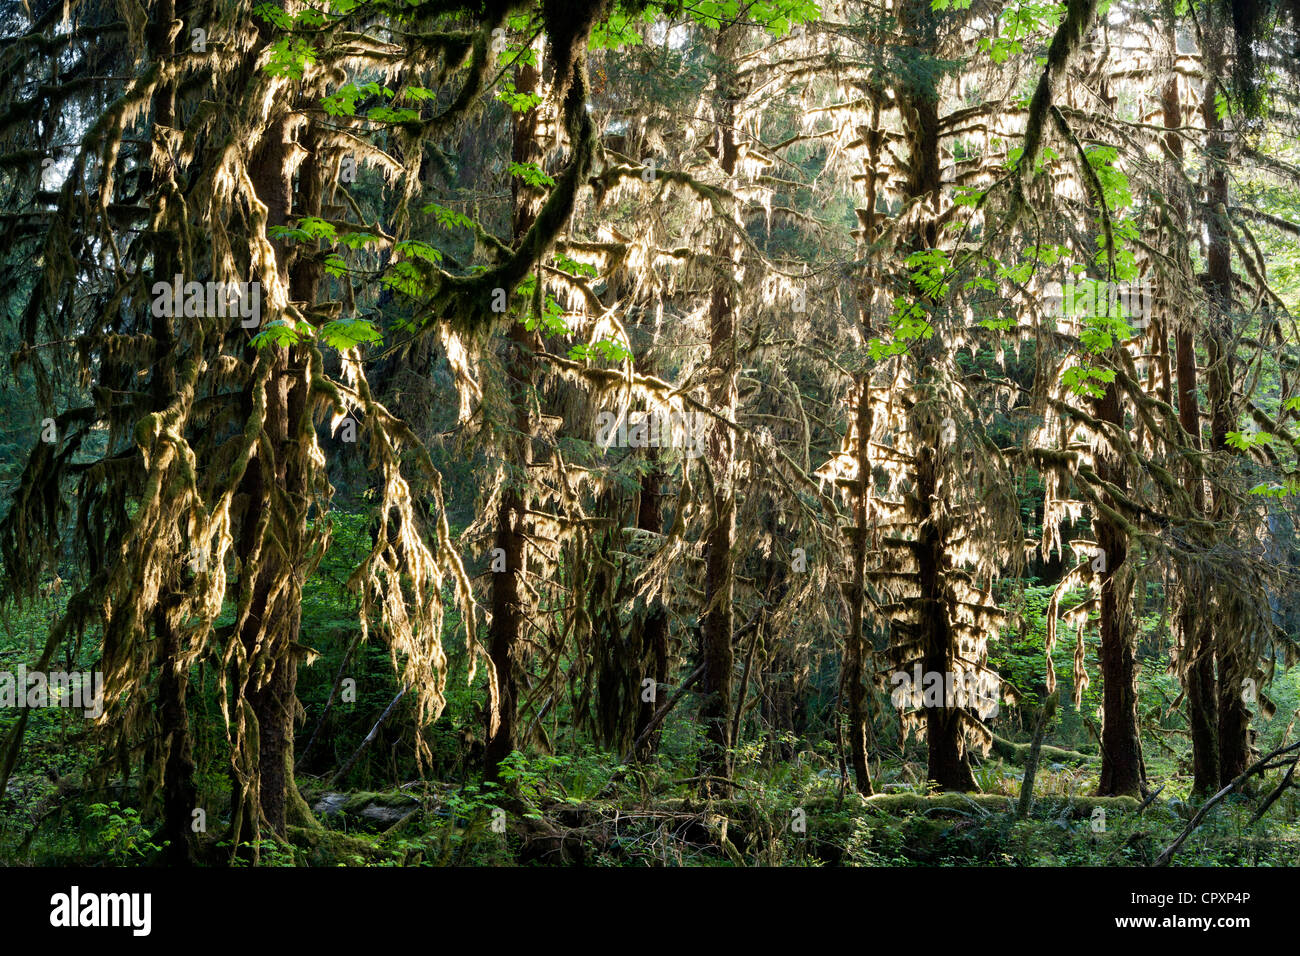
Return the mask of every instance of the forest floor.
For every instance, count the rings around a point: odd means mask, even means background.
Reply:
[[[892,784],[872,798],[842,791],[834,778],[740,779],[729,797],[704,799],[683,784],[668,787],[643,775],[612,790],[610,780],[541,773],[525,773],[510,798],[490,787],[417,781],[386,791],[331,792],[309,777],[298,782],[314,813],[280,841],[263,840],[259,865],[318,866],[561,865],[615,866],[1150,866],[1185,830],[1198,805],[1176,797],[1102,798],[1087,795],[1095,769],[1054,763],[1039,771],[1032,808],[1023,819],[1017,813],[1017,768],[996,757],[981,767],[987,793],[929,793],[907,784]],[[141,819],[128,788],[114,786],[95,799],[70,792],[67,784],[22,775],[11,784],[0,820],[0,858],[10,864],[148,865],[158,853],[149,821]],[[1222,800],[1193,831],[1173,858],[1173,865],[1250,866],[1300,865],[1300,813],[1293,795],[1284,796],[1260,822],[1250,825],[1263,789]],[[216,814],[199,843],[201,859],[217,865],[228,860],[231,849],[218,836],[224,829]]]

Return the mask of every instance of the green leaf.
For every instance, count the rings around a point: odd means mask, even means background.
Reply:
[[[359,232],[349,232],[338,238],[338,241],[349,248],[354,250],[359,249],[370,243],[376,243],[381,241],[381,237],[367,232],[357,231]]]
[[[434,264],[440,264],[443,259],[443,254],[440,250],[426,242],[415,240],[402,240],[395,245],[394,251],[400,255],[411,258],[418,258]]]
[[[400,124],[418,121],[419,117],[418,110],[407,108],[375,107],[368,112],[367,117],[372,121],[385,123]]]
[[[513,112],[524,113],[542,103],[542,97],[535,92],[517,93],[513,82],[503,81],[501,90],[496,93],[496,98],[508,106]]]
[[[1257,446],[1271,444],[1276,440],[1275,436],[1267,432],[1256,432],[1230,431],[1225,436],[1226,443],[1235,448],[1244,451]]]
[[[295,322],[290,319],[279,319],[266,324],[252,339],[252,344],[257,348],[263,348],[269,346],[278,346],[287,347],[298,343],[311,335],[313,330],[311,325],[306,322]]]
[[[260,3],[253,7],[253,14],[257,17],[279,29],[284,30],[290,29],[293,24],[293,18],[280,7],[270,3]]]
[[[524,163],[512,162],[508,168],[508,172],[512,175],[523,179],[526,184],[533,188],[550,187],[555,186],[555,180],[544,172],[536,163]]]
[[[435,203],[430,203],[421,208],[423,213],[433,215],[439,225],[449,230],[455,228],[465,228],[472,231],[474,226],[474,220],[468,216]]]
[[[610,362],[620,363],[632,358],[631,354],[619,341],[612,339],[597,341],[591,344],[583,343],[573,346],[569,351],[569,358],[577,360],[588,360],[597,355]]]
[[[315,49],[306,41],[300,38],[283,37],[270,44],[270,55],[265,68],[268,74],[298,80],[304,76],[307,66],[315,64],[317,55]]]
[[[1081,364],[1065,370],[1062,376],[1062,381],[1073,394],[1095,398],[1100,398],[1104,396],[1105,390],[1100,383],[1111,383],[1115,377],[1115,371],[1085,364]]]
[[[368,320],[353,317],[329,322],[320,328],[320,338],[326,345],[341,351],[355,347],[360,344],[378,344],[382,342],[382,333]]]
[[[577,261],[561,253],[556,253],[554,259],[556,268],[570,275],[579,276],[596,277],[598,272],[595,266]]]

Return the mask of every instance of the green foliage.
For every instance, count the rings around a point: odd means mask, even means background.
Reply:
[[[264,324],[261,329],[252,339],[252,343],[256,348],[274,347],[288,347],[296,344],[313,335],[315,331],[309,322],[285,318],[271,321]]]
[[[555,186],[555,180],[547,174],[535,163],[525,163],[511,162],[508,168],[510,175],[521,178],[529,186],[535,188],[549,188]]]
[[[466,215],[435,203],[428,203],[420,210],[427,215],[433,215],[439,226],[449,230],[457,228],[473,229],[475,224],[473,219]]]
[[[141,822],[138,810],[132,807],[123,807],[117,800],[110,803],[92,803],[86,809],[87,826],[85,832],[88,844],[87,849],[116,865],[138,864],[159,851],[160,847],[148,840],[148,830]]]
[[[304,39],[285,36],[273,42],[265,69],[269,75],[298,80],[302,79],[307,68],[316,62],[317,52],[311,44]]]
[[[1055,3],[1031,3],[1019,2],[1012,6],[1007,6],[999,16],[998,29],[990,36],[979,38],[978,49],[982,52],[987,53],[994,64],[1002,64],[1012,56],[1026,53],[1024,41],[1050,34],[1055,31],[1060,20],[1064,5]],[[948,9],[969,9],[970,0],[961,0],[952,4],[947,0],[932,0],[932,8],[937,11]]]
[[[507,80],[502,82],[501,87],[495,95],[497,99],[503,103],[515,113],[524,113],[536,107],[543,101],[541,96],[535,92],[518,93],[513,82]]]
[[[1228,445],[1242,451],[1246,451],[1252,448],[1273,443],[1277,439],[1269,432],[1253,432],[1231,431],[1226,433],[1225,440]]]
[[[571,347],[568,354],[571,359],[584,360],[599,357],[609,362],[618,363],[630,360],[633,356],[621,343],[613,339],[604,339],[590,344],[580,343]]]
[[[820,7],[812,0],[759,0],[742,4],[739,0],[699,0],[689,6],[687,11],[692,18],[709,27],[718,28],[741,17],[760,26],[770,34],[779,37],[788,33],[793,25],[812,21],[820,15]]]
[[[357,318],[347,318],[331,321],[320,328],[320,340],[330,347],[341,351],[353,348],[362,344],[380,344],[383,339],[382,333],[368,320]]]
[[[355,115],[356,102],[366,96],[393,98],[394,91],[375,82],[369,82],[361,85],[350,83],[343,86],[336,92],[323,98],[321,102],[322,107],[330,116],[348,116]]]
[[[798,64],[809,48],[775,42],[818,17],[811,0],[618,1],[605,5],[589,39],[590,107],[603,146],[644,162],[636,147],[668,153],[675,175],[666,189],[604,189],[625,170],[601,157],[580,182],[576,210],[534,250],[505,317],[551,339],[585,332],[556,289],[580,289],[618,311],[619,336],[564,345],[572,360],[627,365],[616,370],[564,367],[554,378],[549,356],[534,355],[528,405],[545,424],[533,441],[534,466],[562,461],[566,481],[598,457],[590,436],[573,425],[571,379],[608,383],[647,357],[672,388],[708,388],[699,325],[718,279],[716,251],[706,248],[719,208],[699,197],[735,197],[743,269],[735,286],[742,480],[736,484],[737,679],[744,668],[727,797],[702,799],[700,700],[691,692],[663,724],[657,751],[646,764],[623,766],[619,747],[596,744],[591,712],[623,696],[647,668],[624,643],[649,599],[627,593],[645,579],[645,539],[666,538],[698,553],[710,512],[689,495],[712,492],[718,477],[709,460],[688,471],[673,455],[630,453],[573,482],[580,500],[547,501],[553,489],[533,486],[536,542],[547,542],[549,509],[567,523],[584,522],[614,543],[594,560],[619,596],[593,611],[567,537],[546,577],[530,575],[530,600],[537,601],[520,656],[521,745],[502,765],[498,783],[481,779],[488,716],[485,667],[471,677],[465,639],[482,622],[448,613],[441,636],[450,677],[442,717],[422,727],[408,696],[338,786],[351,793],[345,807],[384,799],[417,808],[390,830],[345,813],[284,837],[231,847],[230,755],[218,656],[203,655],[187,674],[197,782],[213,835],[201,841],[238,865],[501,865],[535,861],[535,846],[563,833],[560,858],[575,841],[591,865],[1147,865],[1183,829],[1193,806],[1164,555],[1133,552],[1141,736],[1151,781],[1168,787],[1141,817],[1118,812],[1093,833],[1081,811],[1098,786],[1097,763],[1061,751],[1096,753],[1102,691],[1095,615],[1084,627],[1081,703],[1070,701],[1074,674],[1074,629],[1062,625],[1050,663],[1045,652],[1048,602],[1068,562],[1034,557],[992,587],[1013,622],[990,641],[988,662],[1018,693],[991,723],[999,749],[972,757],[981,793],[939,795],[927,777],[923,744],[905,739],[872,698],[872,772],[880,795],[873,803],[854,794],[844,771],[842,607],[830,598],[829,629],[738,630],[785,582],[758,563],[798,536],[791,522],[835,505],[811,480],[776,498],[791,475],[806,479],[842,440],[845,380],[895,356],[928,361],[957,314],[994,335],[961,334],[970,349],[952,360],[973,405],[985,399],[973,382],[1003,386],[971,432],[1012,458],[1038,422],[1039,371],[1074,349],[1062,383],[1073,395],[1100,398],[1133,344],[1133,318],[1100,290],[1169,267],[1168,197],[1156,190],[1144,139],[1123,139],[1122,127],[1147,135],[1150,101],[1131,103],[1127,88],[1108,115],[1114,126],[1075,121],[1095,105],[1087,95],[1065,114],[1084,146],[1051,133],[1035,169],[1093,185],[1086,203],[1036,193],[1018,221],[1002,229],[1009,178],[1024,150],[996,137],[981,141],[990,120],[944,126],[938,248],[907,234],[914,199],[897,191],[912,162],[899,135],[899,93],[937,91],[943,120],[989,100],[990,92],[1026,109],[1043,61],[1037,55],[1061,22],[1065,5],[1021,0],[989,12],[978,33],[961,14],[972,0],[930,0],[945,47],[964,47],[943,60],[914,36],[902,36],[894,17],[839,23],[817,33],[820,57],[827,45],[854,51]],[[483,388],[473,423],[460,420],[451,357],[394,347],[379,362],[362,348],[427,330],[430,296],[458,321],[456,287],[464,277],[484,276],[519,249],[502,172],[535,191],[554,188],[575,141],[539,92],[520,93],[508,76],[522,64],[545,66],[532,45],[547,25],[539,4],[514,5],[484,65],[476,7],[443,12],[418,0],[336,0],[292,12],[269,2],[254,6],[264,26],[256,51],[293,112],[328,132],[344,128],[421,172],[408,192],[381,176],[346,184],[324,201],[330,218],[307,217],[266,231],[324,267],[317,303],[347,302],[348,315],[312,322],[279,316],[252,339],[256,347],[304,344],[363,351],[377,399],[408,424],[426,448],[412,447],[403,431],[400,467],[422,466],[425,450],[448,488],[455,546],[473,576],[482,568],[484,475],[504,474],[510,488],[523,486],[520,464],[479,436],[516,433],[492,353],[498,344],[491,322],[474,345],[474,384]],[[378,641],[362,641],[353,571],[379,546],[373,420],[359,448],[327,433],[322,408],[313,408],[317,440],[329,459],[330,506],[298,513],[324,558],[300,583],[298,785],[312,804],[401,689],[394,661]],[[1256,502],[1281,527],[1293,518],[1284,500],[1298,493],[1289,310],[1300,300],[1300,256],[1288,223],[1300,221],[1300,200],[1285,174],[1298,163],[1284,129],[1232,128],[1234,290],[1239,305],[1257,290],[1268,308],[1230,316],[1229,360],[1248,358],[1251,401],[1278,424],[1270,432],[1227,430],[1228,447],[1211,470],[1266,500]],[[158,806],[123,805],[148,787],[136,775],[100,788],[84,722],[62,710],[31,713],[10,788],[0,795],[0,858],[22,862],[141,865],[155,861]],[[0,422],[0,512],[18,500],[10,491],[33,444],[32,423],[106,400],[81,382],[52,381],[72,351],[61,341],[39,343],[49,363],[4,381],[10,421]],[[1189,840],[1179,863],[1296,865],[1300,807],[1287,792],[1262,824],[1247,825],[1253,804],[1229,802]],[[40,600],[1,616],[0,670],[38,659],[68,594],[84,584],[77,537],[62,540]],[[706,111],[719,70],[714,42],[721,26],[739,23],[745,114],[736,125],[748,153],[731,182],[700,152],[716,131]],[[69,449],[70,481],[36,490],[63,497],[56,520],[129,521],[144,507],[137,487],[110,508],[79,486],[95,453],[122,464],[138,452],[114,427],[90,429]],[[868,246],[860,231],[861,130],[834,128],[848,94],[883,92],[886,155],[876,213],[897,220],[887,239]],[[671,683],[683,677],[700,599],[691,556],[675,560],[661,596],[670,616]],[[1078,341],[1048,335],[1031,342],[1015,309],[1047,276],[1071,274],[1063,314],[1078,321]],[[1040,713],[1051,666],[1061,695],[1028,820],[1002,808],[1020,794],[1023,770],[1017,763]],[[418,39],[422,52],[410,63],[353,73],[338,44],[356,26]],[[826,314],[783,329],[757,281],[803,272]],[[889,329],[867,343],[825,340],[852,320],[856,283],[880,279]],[[1278,716],[1253,715],[1259,742],[1281,741],[1300,705],[1300,671],[1278,672]],[[631,278],[616,253],[599,267],[559,252],[649,236],[655,250]],[[1019,501],[1010,504],[1031,533],[1041,532],[1044,480],[1032,467],[1014,474]],[[59,647],[68,667],[93,668],[104,641],[94,622]],[[673,526],[656,534],[633,528],[653,474]],[[511,163],[512,134],[536,118],[545,159]],[[124,367],[111,388],[153,400],[148,369]],[[26,318],[13,311],[4,352],[30,356]],[[443,517],[423,495],[410,500],[428,544]],[[1183,129],[1190,174],[1203,175],[1212,158],[1195,148],[1197,123]],[[234,633],[234,585],[245,568],[228,566],[222,639]],[[451,123],[423,122],[469,90],[474,108]],[[768,83],[763,47],[779,47],[794,70]],[[152,141],[132,129],[115,161],[132,175],[138,144]],[[660,334],[655,306],[697,319]],[[121,328],[145,340],[147,328],[117,299]],[[210,427],[237,437],[244,423],[226,408]],[[1190,281],[1206,270],[1189,220]],[[1253,152],[1282,164],[1249,182]],[[16,711],[0,710],[0,740],[18,724]],[[89,365],[127,361],[94,345]],[[287,525],[268,527],[266,546],[280,546]],[[845,513],[831,513],[822,531],[836,536]],[[73,101],[69,116],[91,115],[92,100]],[[1063,612],[1087,599],[1083,590],[1063,595]],[[48,190],[32,196],[34,209],[51,209]],[[1233,105],[1219,92],[1213,105],[1221,119]],[[1127,491],[1146,505],[1141,474]],[[356,696],[338,694],[340,678],[353,681]],[[412,590],[403,568],[393,567],[400,589]],[[221,456],[191,466],[229,468]],[[219,390],[205,389],[195,402],[213,403]],[[739,653],[753,646],[758,674]],[[1088,534],[1086,516],[1065,537]],[[791,828],[792,816],[806,815],[807,831]]]
[[[605,20],[594,25],[590,35],[589,48],[593,50],[611,49],[615,50],[628,46],[639,45],[642,39],[637,24],[651,24],[655,22],[657,12],[654,5],[650,5],[638,14],[617,8],[613,9]]]
[[[366,116],[376,122],[395,124],[402,124],[411,123],[419,119],[419,111],[412,108],[381,107],[372,108]]]

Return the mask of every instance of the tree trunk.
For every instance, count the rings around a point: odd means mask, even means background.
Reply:
[[[186,700],[188,674],[178,666],[181,650],[179,634],[171,622],[169,602],[163,602],[155,613],[155,633],[159,647],[158,713],[163,757],[162,802],[163,823],[160,836],[166,841],[165,858],[168,865],[183,866],[193,863],[193,812],[198,806]]]
[[[872,471],[870,444],[874,426],[870,395],[872,371],[870,367],[857,376],[856,435],[855,454],[858,476],[855,493],[851,547],[851,579],[848,592],[848,633],[844,657],[842,684],[847,689],[847,712],[850,759],[858,792],[865,795],[873,794],[867,743],[867,692],[864,669],[865,646],[862,615],[865,602],[868,506],[871,491]],[[878,168],[884,132],[879,127],[879,103],[877,99],[873,104],[872,125],[868,132],[868,160],[864,206],[856,211],[862,233],[857,246],[867,257],[877,238],[876,213],[878,186]],[[873,301],[878,275],[873,258],[869,258],[866,276],[857,293],[858,315],[864,342],[874,337]]]
[[[710,509],[711,525],[705,537],[705,604],[701,626],[701,662],[705,668],[701,686],[702,702],[699,716],[707,737],[700,761],[701,777],[730,777],[730,726],[732,715],[733,626],[733,545],[735,529],[735,439],[729,427],[715,421],[710,424],[706,452],[711,473]],[[738,244],[730,226],[717,224],[713,255],[714,275],[709,308],[709,358],[708,399],[712,410],[734,421],[738,392],[734,291],[738,261]],[[739,46],[739,26],[725,26],[719,30],[715,47],[719,62],[714,105],[718,142],[718,164],[724,176],[734,176],[738,160],[735,59]],[[725,795],[726,788],[705,778],[702,788]]]
[[[1102,764],[1098,796],[1139,795],[1145,778],[1138,726],[1136,675],[1137,671],[1135,629],[1131,605],[1133,578],[1132,568],[1128,561],[1128,539],[1126,530],[1102,514],[1096,514],[1093,523],[1104,566],[1100,573],[1101,676],[1103,687]],[[1096,416],[1117,430],[1123,428],[1123,412],[1116,383],[1111,383],[1097,405]],[[1106,456],[1098,456],[1097,473],[1100,478],[1122,490],[1126,487],[1125,468]]]
[[[849,749],[856,789],[863,795],[873,795],[867,747],[867,689],[865,685],[863,615],[867,545],[868,502],[872,472],[869,451],[873,423],[869,392],[870,373],[860,376],[857,409],[857,444],[858,482],[855,492],[855,499],[851,554],[853,576],[848,595],[848,617],[849,630],[845,650],[842,681],[847,693],[847,706]]]
[[[917,460],[917,518],[920,531],[917,554],[921,615],[919,625],[924,633],[922,673],[945,675],[957,672],[953,659],[954,647],[942,574],[945,555],[944,538],[932,510],[937,489],[936,454],[933,441],[923,441]],[[966,792],[978,790],[964,745],[962,725],[955,702],[948,699],[945,692],[942,706],[926,706],[925,711],[928,757],[928,777],[943,790]],[[929,433],[937,435],[937,428]]]
[[[934,513],[939,480],[936,444],[942,428],[936,419],[933,402],[920,394],[911,411],[914,433],[921,437],[915,463],[917,523],[919,534],[917,552],[924,674],[955,674],[955,645],[949,619],[948,596],[945,585],[946,547],[943,515]],[[935,248],[938,236],[937,220],[942,186],[940,158],[940,127],[937,76],[918,71],[901,80],[897,92],[907,148],[908,170],[903,192],[906,199],[930,204],[928,210],[919,211],[918,219],[905,247],[908,252]],[[946,695],[942,707],[925,707],[929,778],[943,789],[963,792],[977,790],[964,744],[962,718]],[[898,6],[900,27],[913,37],[916,48],[931,56],[937,55],[938,40],[935,20],[928,0],[906,0]],[[917,360],[922,367],[917,379],[924,379],[928,351],[940,345],[935,339],[919,348]],[[929,297],[913,284],[912,295],[921,301]]]
[[[1233,404],[1232,289],[1231,243],[1226,208],[1229,200],[1228,161],[1229,135],[1217,111],[1215,99],[1226,70],[1227,31],[1221,14],[1210,10],[1203,64],[1206,79],[1202,102],[1202,120],[1207,132],[1203,222],[1207,238],[1205,289],[1210,306],[1206,329],[1208,392],[1211,422],[1211,450],[1217,455],[1228,454],[1227,435],[1236,425],[1236,411]],[[1225,786],[1246,770],[1250,752],[1250,714],[1242,695],[1242,679],[1249,675],[1248,661],[1238,648],[1238,640],[1230,628],[1218,628],[1213,638],[1218,669],[1218,711],[1219,784]],[[1231,522],[1233,509],[1229,493],[1216,489],[1213,496],[1213,518],[1220,523]]]
[[[253,584],[251,606],[238,635],[252,664],[243,691],[257,721],[258,745],[257,787],[261,816],[274,833],[283,838],[290,822],[311,825],[310,811],[298,791],[294,777],[294,727],[300,709],[296,696],[297,668],[300,655],[301,588],[307,551],[307,510],[310,465],[304,432],[312,427],[308,405],[310,345],[271,346],[275,359],[266,385],[264,430],[275,454],[272,462],[259,462],[245,471],[240,490],[246,505],[238,541],[242,567],[260,550],[262,563]],[[291,140],[291,123],[284,118],[271,127],[249,170],[259,199],[267,206],[267,227],[292,224],[296,203],[298,216],[319,216],[323,191],[321,169],[314,159],[315,139],[307,126],[298,141]],[[314,257],[286,243],[274,241],[279,279],[286,284],[290,300],[304,312],[315,304],[322,272]],[[275,498],[282,494],[285,500],[299,505],[292,515],[274,516]],[[307,155],[297,166],[298,194],[295,198],[291,159],[296,150]],[[253,414],[251,385],[244,394],[245,413]],[[271,471],[275,487],[268,487],[265,471]]]
[[[1182,643],[1184,685],[1188,703],[1188,718],[1193,754],[1193,793],[1212,793],[1218,789],[1218,721],[1211,623],[1204,611],[1204,585],[1199,576],[1184,574],[1180,582],[1177,612]],[[1194,314],[1184,308],[1175,313],[1172,302],[1164,312],[1171,317],[1174,330],[1179,422],[1195,451],[1201,449],[1201,429],[1196,367]],[[1164,138],[1172,157],[1168,197],[1175,232],[1172,245],[1179,250],[1178,259],[1181,274],[1191,275],[1191,265],[1181,236],[1186,235],[1188,217],[1184,195],[1183,138],[1173,132]],[[1169,77],[1162,94],[1163,124],[1168,128],[1181,128],[1184,121],[1177,76]],[[1187,462],[1184,482],[1197,514],[1206,514],[1204,485],[1198,464]]]
[[[515,417],[506,440],[505,485],[497,509],[494,546],[504,557],[505,570],[491,574],[491,620],[488,648],[499,686],[499,719],[495,732],[489,731],[484,753],[486,780],[497,781],[501,763],[518,745],[518,671],[526,618],[522,584],[526,573],[529,470],[532,462],[535,425],[531,408],[537,375],[532,357],[538,346],[538,334],[528,331],[522,322],[513,321],[508,334],[505,365],[511,408]],[[540,111],[536,106],[521,114],[513,114],[513,162],[540,164],[543,157],[537,138]],[[534,190],[517,177],[512,184],[512,233],[516,242],[525,235],[536,217],[538,201]],[[521,95],[539,92],[540,74],[536,66],[521,65],[516,80],[516,89]]]
[[[640,653],[642,661],[650,661],[656,688],[662,689],[668,680],[669,648],[668,615],[662,604],[657,602],[649,607],[640,625]],[[660,506],[662,474],[657,464],[657,456],[652,448],[647,451],[652,466],[643,479],[638,504],[637,528],[658,536],[663,530],[662,510]],[[643,693],[639,698],[633,740],[640,740],[644,735],[646,740],[633,756],[639,762],[647,762],[657,750],[661,732],[657,727],[647,736],[646,731],[651,725],[658,705],[655,699],[646,701]]]
[[[188,865],[193,862],[193,812],[198,803],[187,708],[188,673],[181,661],[181,642],[172,617],[177,599],[174,592],[162,595],[154,617],[154,633],[157,644],[159,741],[157,754],[162,760],[162,837],[166,842],[165,858],[169,866]],[[175,391],[172,316],[154,315],[152,325],[154,344],[153,410],[164,410]],[[156,60],[174,54],[175,44],[172,29],[175,11],[174,0],[162,0],[150,25],[148,41]],[[175,90],[172,82],[160,85],[153,98],[154,124],[171,128],[175,121]],[[155,276],[169,280],[177,271],[176,250],[160,231],[154,244]],[[146,178],[141,191],[146,195],[157,195],[152,166],[141,173]]]
[[[1219,772],[1217,694],[1214,661],[1212,627],[1205,610],[1205,582],[1185,576],[1180,583],[1178,617],[1183,642],[1182,653],[1188,656],[1183,664],[1188,705],[1188,716],[1193,754],[1193,792],[1212,793],[1218,789]],[[1176,349],[1180,424],[1192,437],[1193,447],[1200,448],[1198,403],[1196,389],[1196,367],[1192,329],[1180,324],[1176,336]],[[1205,509],[1204,486],[1196,466],[1189,464],[1187,481],[1194,505],[1201,514]]]
[[[239,491],[246,505],[237,542],[241,566],[248,566],[260,549],[262,564],[252,585],[252,604],[238,634],[248,660],[254,662],[241,692],[250,703],[257,723],[258,745],[257,786],[258,808],[265,823],[279,836],[286,832],[286,788],[291,785],[292,729],[295,708],[296,663],[291,656],[298,629],[299,603],[285,592],[298,590],[295,583],[277,592],[277,583],[286,573],[293,582],[292,543],[265,533],[274,504],[263,472],[271,470],[275,484],[287,489],[290,476],[290,458],[297,452],[290,442],[290,393],[293,386],[290,347],[267,346],[274,350],[274,362],[266,385],[264,430],[275,453],[273,462],[257,461],[246,470]],[[292,192],[290,153],[294,149],[287,120],[272,125],[249,170],[258,198],[267,206],[267,227],[290,223]],[[288,247],[276,242],[277,263],[281,281],[288,281]],[[243,398],[247,416],[254,415],[251,383]],[[245,816],[246,830],[239,841],[250,839],[259,829]]]

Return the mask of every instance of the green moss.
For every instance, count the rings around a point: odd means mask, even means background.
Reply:
[[[344,813],[358,813],[366,807],[374,805],[392,808],[411,808],[417,806],[419,801],[407,793],[400,791],[361,791],[349,797],[343,805]]]
[[[1074,766],[1079,766],[1098,760],[1095,756],[1076,751],[1043,745],[1040,754],[1040,766],[1044,764],[1059,763]],[[1027,743],[1018,744],[1001,737],[993,736],[993,752],[1009,761],[1023,765],[1027,759],[1031,744]]]
[[[295,856],[301,865],[328,867],[340,865],[368,865],[387,859],[390,855],[366,838],[334,831],[290,826],[287,833],[289,841],[296,851]]]
[[[967,812],[983,810],[991,812],[1014,812],[1014,801],[1006,795],[945,793],[930,795],[909,793],[880,795],[865,799],[866,807],[876,811],[891,814],[927,812],[937,809]],[[1067,805],[1072,817],[1087,817],[1097,806],[1109,811],[1135,810],[1139,804],[1133,797],[1104,797],[1078,796],[1065,799],[1043,798],[1036,802],[1036,807],[1060,809]]]

